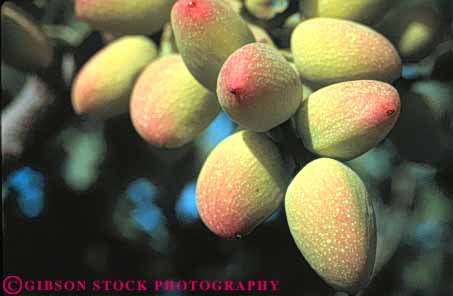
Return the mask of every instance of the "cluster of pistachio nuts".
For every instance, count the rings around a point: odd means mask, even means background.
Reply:
[[[152,145],[164,148],[177,148],[192,142],[214,119],[222,109],[239,126],[238,131],[221,142],[209,155],[200,172],[197,185],[197,203],[202,221],[214,233],[225,238],[243,237],[269,217],[284,203],[290,231],[300,251],[316,272],[336,290],[354,293],[366,287],[373,275],[377,239],[374,210],[364,182],[354,171],[342,162],[356,158],[379,144],[397,123],[401,109],[399,91],[391,84],[401,77],[402,61],[416,61],[426,56],[439,40],[440,21],[434,8],[421,5],[391,9],[393,0],[301,0],[297,18],[289,17],[284,29],[288,31],[290,48],[279,48],[262,25],[289,7],[287,1],[275,8],[266,1],[180,0],[143,0],[131,1],[75,0],[76,15],[97,30],[112,34],[113,40],[91,58],[79,71],[72,85],[72,104],[77,114],[105,119],[129,112],[133,126],[143,139]],[[301,171],[293,172],[277,142],[268,133],[288,121],[303,149],[291,153],[312,153],[320,158],[301,164]],[[41,53],[32,60],[14,59],[18,53],[7,52],[12,64],[42,65],[48,63],[50,52],[37,34],[29,43]],[[18,12],[9,6],[2,10],[2,27],[5,19]],[[147,36],[163,31],[162,43],[157,44]],[[254,24],[243,18],[239,12],[244,11],[259,21]],[[12,21],[7,25],[19,27],[26,23]]]

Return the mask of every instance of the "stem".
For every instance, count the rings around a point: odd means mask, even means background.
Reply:
[[[275,128],[269,132],[270,135],[281,149],[285,155],[290,155],[295,164],[295,167],[293,175],[297,174],[301,168],[311,161],[317,157],[305,148],[301,140],[297,136],[290,119]]]
[[[176,53],[178,52],[174,38],[173,32],[170,24],[166,24],[164,27],[162,35],[160,42],[161,47],[160,49],[159,56],[165,56]]]
[[[42,80],[35,76],[29,78],[24,87],[12,103],[7,106],[2,112],[1,120],[2,154],[2,159],[13,157],[18,158],[21,156],[26,144],[35,124],[43,113],[54,100],[54,96],[49,91],[47,87]]]
[[[285,59],[289,62],[292,63],[294,63],[294,58],[292,53],[288,50],[283,49],[281,50],[280,51],[280,52]]]

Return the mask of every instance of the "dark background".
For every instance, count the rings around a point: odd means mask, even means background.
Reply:
[[[195,203],[194,182],[207,153],[222,139],[234,131],[235,125],[223,114],[192,144],[176,150],[163,150],[150,147],[136,134],[127,115],[101,122],[75,116],[70,105],[70,86],[74,74],[105,42],[105,36],[87,29],[74,18],[71,1],[14,1],[43,24],[54,45],[55,58],[51,68],[38,74],[49,86],[55,95],[55,100],[32,130],[23,153],[19,157],[2,161],[3,274],[16,274],[26,279],[278,279],[280,283],[279,295],[327,295],[332,292],[303,259],[290,235],[282,209],[245,239],[228,241],[218,238],[208,231],[199,219]],[[437,144],[423,137],[426,119],[414,112],[413,118],[421,124],[404,128],[409,151],[396,146],[391,136],[375,149],[348,163],[364,178],[376,204],[382,245],[389,250],[398,245],[394,255],[378,274],[364,294],[369,295],[453,295],[453,237],[452,233],[453,189],[452,116],[442,121],[444,148],[432,147]],[[447,96],[453,106],[452,88],[453,51],[451,45],[447,49],[430,55],[432,65],[428,70],[416,64],[405,64],[402,79],[396,83],[398,89],[413,89],[417,85],[431,97]],[[34,75],[18,72],[2,63],[2,109],[6,107]],[[298,9],[293,2],[288,11],[274,20],[272,35],[277,44],[285,44],[284,35],[278,29],[287,14]],[[447,9],[443,11],[446,21],[447,39],[451,37],[451,15]],[[149,37],[159,42],[161,33]],[[180,293],[164,293],[158,295],[191,295]],[[448,1],[439,1],[441,7],[448,7]],[[73,29],[75,33],[65,32],[64,27]]]

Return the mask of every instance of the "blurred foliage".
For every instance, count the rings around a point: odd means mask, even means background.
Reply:
[[[135,278],[142,279],[165,278],[221,278],[226,279],[271,278],[280,280],[282,295],[326,295],[331,291],[304,261],[292,240],[281,209],[246,239],[238,241],[225,241],[214,236],[201,224],[195,202],[195,182],[201,165],[213,147],[236,130],[235,126],[223,112],[195,142],[177,150],[163,150],[147,146],[132,129],[129,116],[121,116],[103,123],[76,117],[71,111],[62,112],[65,121],[54,134],[48,135],[25,153],[18,166],[2,177],[4,271],[28,278]],[[348,163],[365,181],[372,195],[381,222],[379,232],[388,234],[381,244],[384,248],[395,248],[396,252],[377,274],[364,295],[452,295],[453,253],[453,53],[451,25],[451,0],[435,0],[449,28],[442,44],[420,62],[405,65],[397,89],[421,98],[421,110],[407,115],[412,123],[402,129],[396,140],[389,138],[372,150]],[[75,18],[72,1],[50,0],[16,1],[18,5],[39,20],[59,55],[65,61],[59,71],[58,79],[64,78],[64,89],[57,100],[69,105],[69,88],[74,74],[86,60],[105,44],[103,36]],[[291,1],[285,12],[279,12],[264,26],[279,46],[287,46],[291,30],[300,20],[297,1]],[[19,92],[28,74],[22,73],[2,63],[2,109]],[[170,36],[159,33],[149,37],[156,41],[167,40],[162,55],[175,50]],[[406,202],[411,199],[410,212],[388,206],[395,201]],[[259,26],[263,22],[242,8],[242,13]],[[435,121],[436,130],[423,121],[420,116],[428,116]],[[405,153],[397,143],[403,137],[410,144]],[[438,140],[444,143],[441,152],[436,144]],[[422,160],[409,154],[421,152]],[[442,139],[429,140],[437,132]],[[412,104],[410,100],[404,103],[403,110]],[[412,0],[399,1],[413,4]],[[398,234],[404,233],[401,242]]]
[[[62,131],[60,138],[61,144],[66,152],[67,154],[67,158],[63,164],[62,171],[62,175],[68,185],[75,190],[86,190],[95,182],[99,172],[99,164],[103,161],[103,157],[105,153],[105,145],[103,137],[102,130],[97,127],[92,127],[91,129],[83,130],[71,128]]]

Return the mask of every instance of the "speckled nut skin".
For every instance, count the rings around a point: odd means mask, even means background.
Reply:
[[[273,213],[281,204],[288,181],[289,173],[286,168],[283,160],[276,145],[263,134],[247,131],[239,131],[223,141],[211,152],[203,166],[197,182],[197,203],[201,218],[204,223],[212,232],[221,237],[226,238],[242,237],[248,234],[258,225]]]
[[[142,73],[135,84],[131,99],[130,111],[133,124],[138,133],[148,142],[154,146],[170,148],[176,148],[188,143],[201,133],[214,119],[219,112],[220,108],[215,94],[208,91],[195,80],[187,69],[179,55],[169,55],[152,62]]]
[[[237,49],[248,43],[253,43],[255,39],[247,24],[233,9],[230,4],[221,0],[178,0],[172,8],[171,21],[175,36],[176,43],[179,51],[185,63],[192,74],[200,83],[211,91],[215,92],[218,74],[225,60]]]
[[[220,104],[235,122],[248,129],[259,132],[267,131],[289,119],[297,110],[302,100],[302,86],[298,74],[277,50],[268,45],[261,43],[253,43],[241,47],[230,56],[222,67],[218,78],[217,93]]]
[[[358,80],[356,81],[342,82],[325,87],[311,94],[302,104],[295,117],[298,133],[307,149],[319,155],[338,159],[347,160],[354,158],[368,151],[382,141],[396,123],[400,113],[400,98],[396,89],[389,84],[383,82],[371,80]]]
[[[340,162],[326,158],[320,158],[306,165],[296,176],[289,186],[285,199],[285,206],[288,224],[292,235],[299,249],[312,268],[330,285],[337,290],[354,294],[367,285],[372,276],[376,250],[376,237],[375,218],[372,204],[364,184],[358,175],[348,167]]]
[[[121,34],[143,34],[145,35],[152,34],[160,30],[163,26],[170,18],[170,13],[174,0],[135,0],[131,1],[117,0],[75,0],[75,11],[78,18],[88,23],[96,29],[106,32]]]
[[[328,17],[351,20],[367,24],[372,24],[379,20],[390,7],[394,1],[390,0],[300,0],[301,13],[307,18],[320,17]]]
[[[333,83],[345,81],[367,79],[391,82],[400,77],[401,69],[401,60],[394,46],[381,34],[368,27],[351,21],[329,18],[312,18],[300,23],[293,32],[291,38],[291,50],[294,56],[295,62],[301,76],[310,86],[317,88]]]
[[[46,68],[51,63],[53,55],[53,50],[47,37],[38,24],[33,19],[30,15],[18,7],[9,0],[1,5],[1,43],[2,61],[24,72],[31,72]]]
[[[149,39],[143,36],[127,36],[118,39],[106,46],[97,53],[81,68],[74,81],[72,91],[72,104],[76,113],[106,119],[128,111],[129,105],[130,97],[134,84],[140,73],[145,67],[150,62],[157,56],[157,49],[154,43]]]

